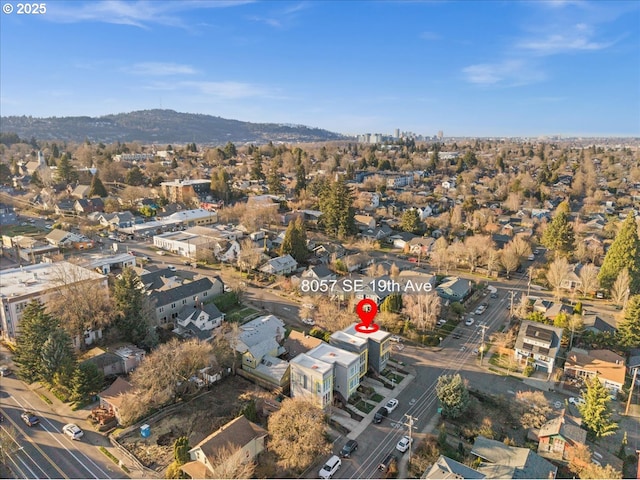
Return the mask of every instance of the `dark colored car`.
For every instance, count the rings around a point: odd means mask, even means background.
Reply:
[[[386,407],[381,407],[375,414],[373,419],[373,423],[381,423],[382,419],[388,416],[388,411]]]
[[[378,466],[378,470],[385,472],[394,464],[397,463],[397,458],[394,453],[389,453],[384,459]]]
[[[350,458],[351,454],[357,450],[358,446],[358,445],[357,441],[353,440],[349,440],[344,446],[340,452],[340,456],[344,457],[345,458]]]
[[[40,423],[40,419],[32,412],[28,411],[25,412],[21,414],[21,419],[30,427]]]

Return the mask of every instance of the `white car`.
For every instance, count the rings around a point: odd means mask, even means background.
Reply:
[[[386,403],[385,407],[388,411],[390,413],[395,410],[399,403],[397,399],[393,398]]]
[[[528,257],[529,262],[530,261],[534,261],[535,260],[535,256],[534,254],[530,254]]]
[[[302,318],[302,323],[306,325],[313,326],[315,325],[315,321],[311,318],[304,318],[303,320]]]
[[[176,272],[176,267],[172,265],[167,265],[167,269],[172,272]]]
[[[443,325],[447,323],[447,320],[443,318],[442,318],[437,321],[437,325],[439,326]]]
[[[480,315],[483,314],[487,307],[483,304],[482,304],[476,308],[475,313],[476,315]]]
[[[469,326],[473,325],[474,321],[474,319],[473,317],[469,317],[465,322],[466,327],[467,326]]]
[[[403,453],[407,451],[409,447],[412,443],[412,439],[411,439],[407,436],[403,436],[396,446],[396,449]]]
[[[341,466],[341,460],[337,455],[333,455],[324,465],[319,472],[319,477],[323,479],[328,479],[333,477],[333,476],[338,470]]]
[[[402,342],[402,338],[398,336],[395,335],[390,337],[390,340],[394,342]]]
[[[62,431],[73,440],[79,440],[84,434],[84,432],[75,424],[68,424],[63,427]]]
[[[585,400],[581,397],[570,397],[568,401],[571,404],[578,406],[585,403]]]

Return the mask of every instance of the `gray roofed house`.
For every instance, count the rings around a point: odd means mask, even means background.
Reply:
[[[560,348],[560,341],[562,337],[563,329],[527,320],[523,320],[515,344],[515,358],[519,361],[527,361],[528,358],[533,358],[535,369],[540,369],[550,374],[553,370],[554,363]]]
[[[287,255],[282,256],[271,259],[259,269],[262,272],[275,275],[284,275],[289,274],[295,271],[298,265],[295,259],[291,255],[287,254]]]
[[[483,460],[477,470],[491,478],[534,479],[554,479],[558,468],[528,448],[515,447],[507,446],[502,442],[484,437],[480,435],[475,440],[471,453]]]
[[[325,279],[328,280],[334,280],[337,278],[336,274],[329,269],[325,264],[311,266],[302,274],[302,278],[307,278],[321,280]]]
[[[600,315],[587,313],[582,316],[582,320],[583,326],[586,331],[590,331],[596,333],[603,333],[607,332],[613,334],[617,331],[616,328],[603,319]]]
[[[486,478],[486,475],[473,469],[450,458],[442,455],[437,460],[425,474],[422,478],[435,480],[440,479],[446,480],[451,479],[482,479]]]
[[[113,229],[124,228],[128,228],[134,225],[134,217],[132,213],[126,210],[125,212],[107,213],[100,215],[99,220],[102,225],[111,227]]]
[[[453,301],[463,301],[471,292],[471,281],[466,279],[462,279],[458,277],[447,277],[441,284],[436,287],[436,291],[440,297]]]
[[[201,340],[206,341],[213,339],[215,329],[221,326],[226,314],[220,312],[214,303],[203,304],[199,301],[193,305],[187,305],[179,312],[176,321],[176,328],[172,331],[183,338],[196,337]]]
[[[538,440],[538,453],[547,458],[558,460],[566,460],[572,458],[571,450],[577,446],[586,444],[587,432],[582,428],[580,419],[567,415],[563,409],[560,415],[551,419],[541,426],[537,434]]]

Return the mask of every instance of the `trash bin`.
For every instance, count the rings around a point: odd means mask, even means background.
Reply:
[[[144,438],[148,438],[150,435],[150,425],[146,424],[145,424],[140,427],[140,432],[142,437]]]

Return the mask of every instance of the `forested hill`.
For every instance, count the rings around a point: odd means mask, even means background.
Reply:
[[[34,137],[39,140],[82,141],[86,139],[97,142],[111,143],[116,141],[167,144],[175,143],[224,144],[229,141],[236,143],[298,142],[317,142],[342,139],[342,135],[321,129],[298,125],[290,125],[270,123],[253,123],[227,119],[208,115],[184,113],[163,109],[154,109],[96,117],[60,117],[38,118],[23,116],[0,117],[0,133],[16,133],[21,138],[29,139]]]

